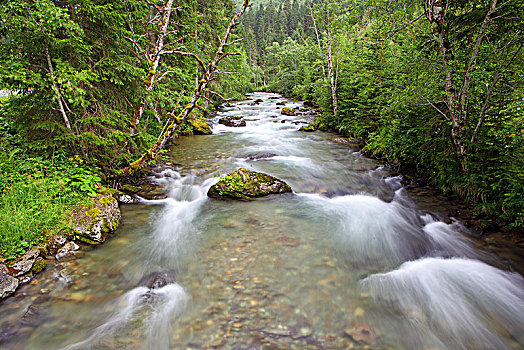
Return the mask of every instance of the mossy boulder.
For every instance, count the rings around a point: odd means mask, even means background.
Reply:
[[[31,270],[32,274],[35,275],[41,272],[45,269],[47,265],[47,261],[43,258],[42,257],[38,257],[35,261]]]
[[[193,134],[198,135],[208,135],[212,134],[212,132],[209,126],[205,120],[203,119],[195,119],[191,121],[190,122],[193,132]]]
[[[329,131],[329,127],[324,123],[322,122],[320,117],[317,117],[317,119],[306,126],[300,128],[299,131],[310,132],[318,130],[323,131]]]
[[[287,108],[283,108],[281,112],[282,115],[291,116],[296,116],[296,111],[295,109]]]
[[[313,125],[309,124],[310,125],[300,127],[299,131],[306,132],[312,132],[316,131],[316,129]]]
[[[72,223],[75,233],[75,238],[79,241],[92,245],[96,245],[104,242],[108,234],[113,233],[120,222],[121,216],[117,200],[111,195],[100,195],[95,200],[94,198],[92,207],[85,207],[72,213]]]
[[[208,196],[212,198],[227,198],[241,200],[249,200],[273,194],[292,193],[291,187],[284,182],[270,175],[249,170],[244,168],[240,168],[222,178],[213,186],[208,190]]]

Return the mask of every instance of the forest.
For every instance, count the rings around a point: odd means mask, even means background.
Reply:
[[[239,100],[249,91],[269,91],[312,103],[324,111],[314,127],[334,131],[358,141],[363,153],[383,160],[392,168],[419,178],[450,196],[467,202],[479,213],[504,221],[512,231],[524,228],[524,185],[523,162],[524,132],[523,53],[523,0],[455,1],[371,1],[325,0],[308,1],[150,0],[23,0],[2,2],[0,14],[0,89],[2,93],[0,108],[0,218],[2,222],[1,253],[3,257],[19,255],[51,232],[65,228],[64,212],[96,193],[101,186],[115,186],[119,178],[161,158],[164,145],[177,135],[201,132],[202,121],[225,99]],[[231,25],[234,12],[239,9],[246,12]]]
[[[524,0],[0,0],[0,347],[4,349],[247,349],[524,349]]]

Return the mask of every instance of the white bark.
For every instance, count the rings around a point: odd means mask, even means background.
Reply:
[[[56,84],[55,79],[54,71],[48,47],[46,44],[45,49],[45,50],[48,67],[50,73],[52,85],[54,91],[56,95],[57,101],[59,106],[59,110],[63,117],[66,127],[71,130],[71,125],[66,113],[60,92]]]

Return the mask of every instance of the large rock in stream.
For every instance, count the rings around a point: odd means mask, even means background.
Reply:
[[[103,243],[108,235],[116,230],[120,223],[121,216],[117,200],[110,195],[99,195],[93,202],[93,207],[85,207],[73,213],[72,218],[72,223],[75,233],[75,238],[79,241],[92,245],[97,245]]]
[[[293,192],[291,187],[281,180],[270,175],[249,170],[244,168],[240,168],[222,178],[213,186],[208,190],[208,196],[212,198],[226,198],[244,200],[248,200],[273,194],[280,194]]]

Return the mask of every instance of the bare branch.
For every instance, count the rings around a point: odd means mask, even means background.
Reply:
[[[376,78],[386,80],[399,87],[413,93],[419,97],[423,99],[430,105],[440,114],[446,119],[448,120],[449,118],[442,110],[435,105],[435,102],[442,102],[440,101],[431,102],[428,98],[417,92],[405,86],[401,85],[397,83],[392,79],[386,78],[373,75]]]
[[[232,30],[238,23],[240,17],[250,5],[250,0],[244,0],[243,4],[239,11],[235,14],[226,30],[224,35],[212,61],[206,67],[200,59],[199,61],[204,69],[198,82],[193,95],[189,103],[184,108],[165,129],[154,145],[148,150],[137,160],[122,170],[124,175],[129,175],[137,171],[146,165],[150,161],[155,159],[159,153],[164,147],[168,140],[172,138],[176,131],[179,125],[183,123],[191,114],[194,108],[201,108],[198,103],[206,89],[210,79],[217,70],[217,65],[224,56],[223,47],[228,41]],[[198,58],[197,54],[191,53],[186,53],[190,56]]]

